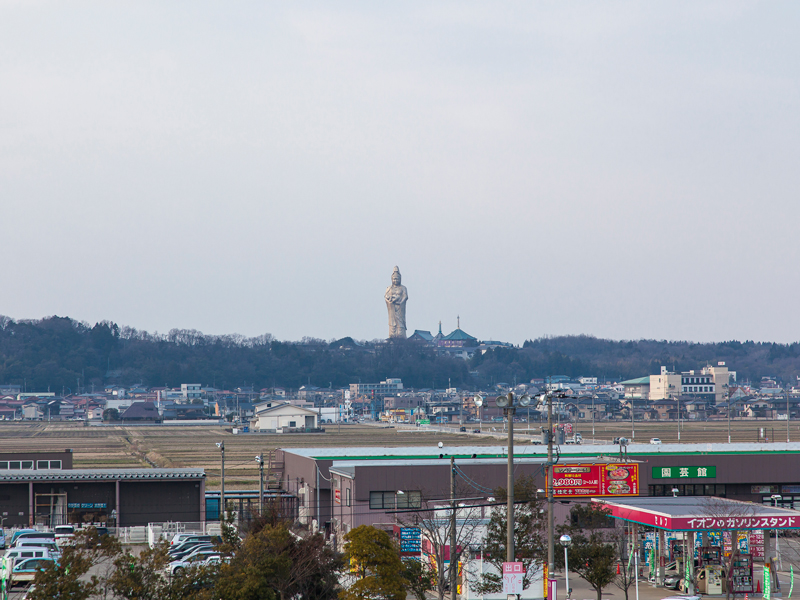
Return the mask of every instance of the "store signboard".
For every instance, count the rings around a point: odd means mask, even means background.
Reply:
[[[652,479],[688,479],[703,478],[716,478],[716,466],[676,466],[672,467],[652,467]]]
[[[734,529],[742,530],[763,529],[800,529],[800,517],[784,515],[778,516],[747,516],[725,517],[703,516],[676,516],[666,515],[607,501],[607,505],[613,517],[655,527],[661,529],[676,531],[694,531]]]
[[[107,508],[107,503],[68,503],[67,507],[71,509],[103,509]]]
[[[622,463],[615,464],[593,464],[557,465],[553,467],[553,497],[612,497],[639,496],[639,475],[638,464]]]
[[[400,535],[401,553],[421,553],[421,529],[417,527],[403,527],[400,531]]]

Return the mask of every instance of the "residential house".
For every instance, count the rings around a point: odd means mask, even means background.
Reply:
[[[135,402],[119,416],[122,420],[135,421],[157,421],[159,417],[158,411],[155,402]]]

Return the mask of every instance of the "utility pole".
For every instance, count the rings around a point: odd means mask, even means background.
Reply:
[[[458,564],[456,548],[456,526],[455,473],[454,456],[450,456],[450,486],[451,506],[450,529],[450,582],[451,600],[456,600],[457,592],[456,580],[457,576]]]
[[[514,424],[514,417],[517,406],[527,407],[532,398],[526,393],[516,399],[512,391],[496,398],[496,406],[502,408],[508,424],[508,452],[507,475],[507,547],[506,562],[514,562],[515,549],[514,534],[514,470],[513,466],[514,448],[513,444]]]
[[[546,471],[546,480],[548,511],[548,563],[547,580],[545,583],[547,586],[547,597],[551,600],[555,600],[550,597],[550,581],[554,579],[554,510],[553,487],[553,421],[552,398],[552,392],[548,391],[547,396],[548,422],[548,439]]]
[[[220,505],[219,509],[220,513],[220,521],[221,525],[224,521],[225,505],[225,453],[224,442],[219,442],[215,445],[220,449],[221,453],[221,484]]]
[[[514,446],[513,429],[514,417],[516,410],[511,403],[513,400],[511,393],[509,393],[509,407],[505,409],[509,426],[508,433],[508,442],[507,491],[507,553],[506,562],[514,562],[515,554],[514,525],[514,470],[513,466],[514,454]]]
[[[259,507],[260,514],[263,518],[264,512],[264,490],[263,467],[264,469],[263,451],[260,455],[256,456],[256,461],[259,465],[259,482],[260,484]]]

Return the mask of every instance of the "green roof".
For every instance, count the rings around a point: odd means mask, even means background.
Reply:
[[[476,340],[476,338],[468,334],[459,328],[458,328],[443,338],[445,340]]]
[[[646,376],[637,379],[633,379],[621,382],[622,385],[649,385],[650,381],[650,376]]]

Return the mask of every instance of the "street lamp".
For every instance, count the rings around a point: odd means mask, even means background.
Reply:
[[[731,431],[730,414],[731,406],[729,389],[727,384],[723,384],[722,387],[725,391],[726,397],[727,411],[728,437],[728,443],[731,444]]]
[[[479,429],[482,429],[482,413],[481,408],[485,398],[481,395],[476,395],[474,398],[474,404],[478,409],[479,425]]]
[[[224,442],[219,442],[215,444],[221,452],[221,480],[220,511],[220,523],[222,524],[224,520],[225,494],[225,451]]]
[[[776,547],[776,558],[780,563],[779,539],[779,531],[776,527],[775,531]],[[770,496],[773,501],[774,507],[777,508],[778,501],[782,500],[782,496],[779,494],[774,494]],[[777,572],[777,566],[776,569]]]
[[[565,534],[561,536],[559,541],[564,548],[565,564],[565,581],[566,597],[569,598],[571,593],[571,590],[569,586],[568,575],[568,549],[572,541],[569,535]]]
[[[514,562],[514,477],[513,454],[513,434],[514,416],[517,406],[522,407],[527,407],[531,401],[531,397],[527,394],[516,397],[513,392],[509,392],[505,395],[496,397],[496,405],[502,409],[507,418],[508,424],[508,456],[507,479],[507,562]]]
[[[264,516],[264,485],[263,474],[264,462],[263,453],[256,456],[255,460],[259,465],[259,480],[260,484],[259,488],[260,492],[259,501],[259,506],[260,516]]]

